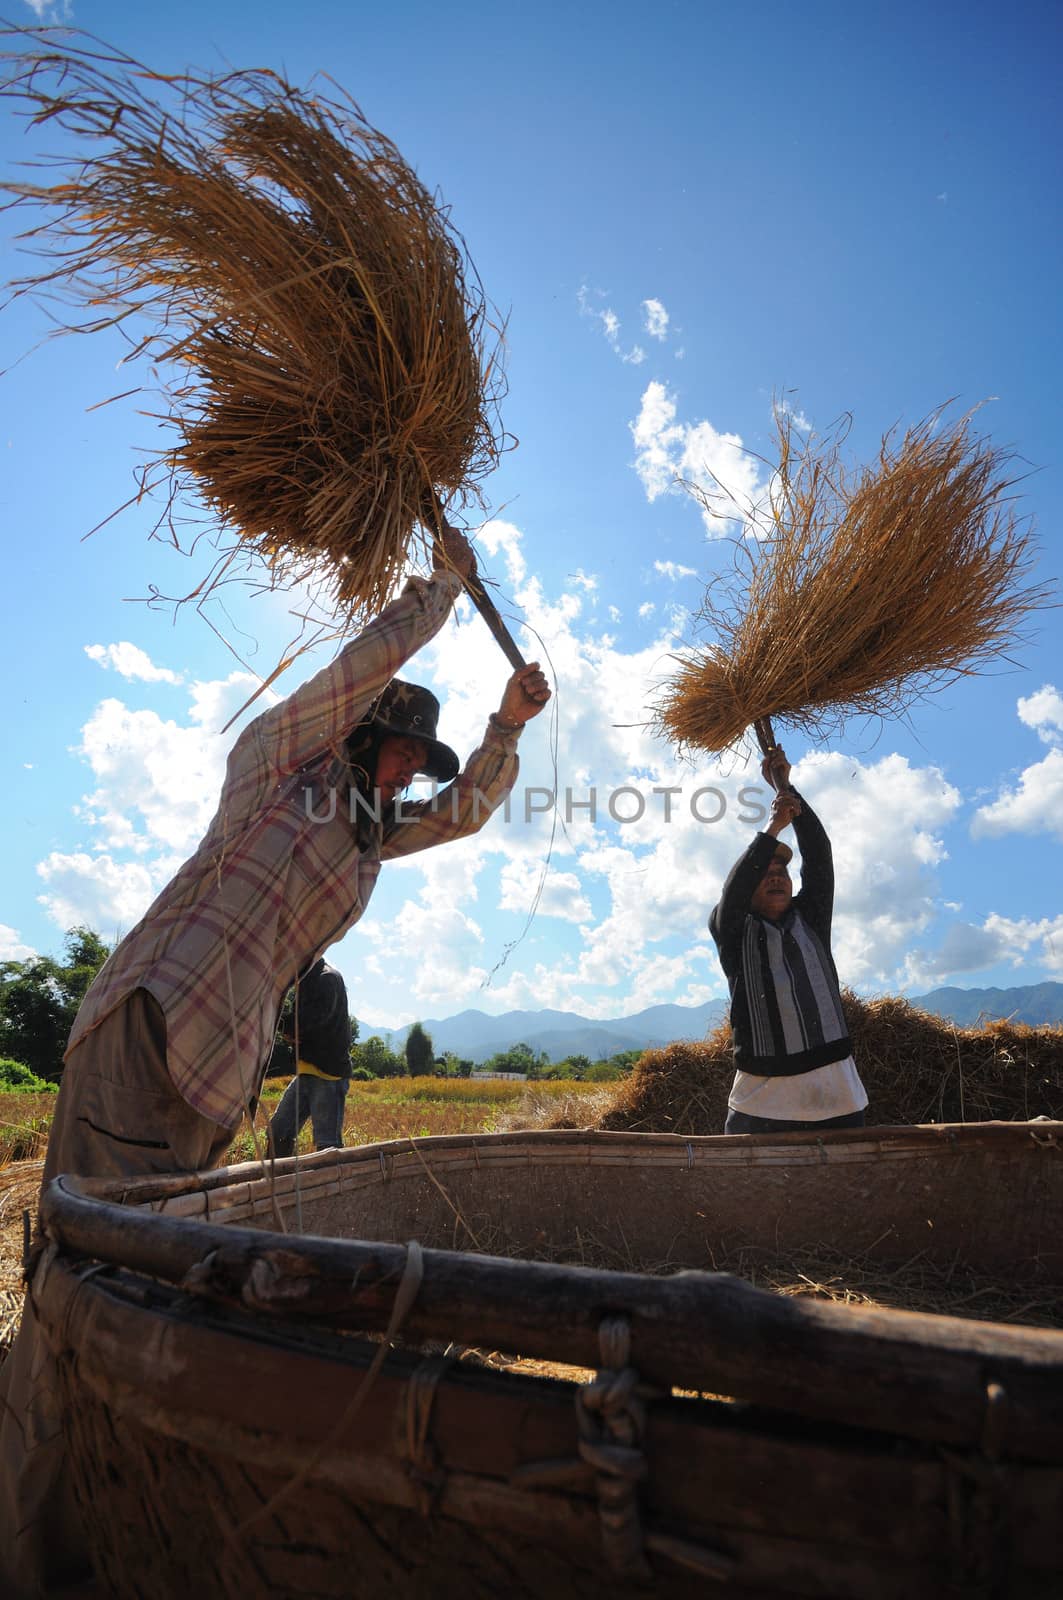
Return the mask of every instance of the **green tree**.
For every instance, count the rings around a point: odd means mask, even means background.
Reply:
[[[456,1078],[468,1078],[471,1074],[475,1065],[470,1059],[460,1058],[454,1051],[445,1051],[441,1057],[437,1058],[435,1065],[436,1071],[442,1076]]]
[[[608,1058],[610,1065],[619,1068],[622,1075],[630,1071],[636,1062],[647,1052],[642,1048],[635,1048],[626,1051],[620,1052]]]
[[[56,1091],[56,1084],[42,1079],[21,1063],[5,1058],[0,1058],[0,1087],[3,1091],[28,1092]]]
[[[368,1039],[355,1045],[350,1052],[353,1068],[363,1068],[373,1077],[401,1076],[405,1070],[405,1061],[394,1053],[380,1036],[374,1035]]]
[[[584,1075],[584,1081],[590,1083],[598,1083],[615,1081],[623,1076],[623,1069],[610,1060],[603,1059],[591,1065]]]
[[[419,1021],[413,1024],[407,1036],[404,1049],[407,1071],[410,1076],[431,1075],[435,1064],[434,1049],[430,1035],[424,1029]]]
[[[536,1051],[525,1042],[518,1042],[505,1051],[498,1053],[483,1064],[483,1071],[521,1073],[532,1079],[540,1078],[550,1065],[550,1058],[545,1051]]]
[[[94,976],[111,951],[101,936],[83,925],[69,929],[64,940],[65,960],[44,956],[0,963],[0,1054],[25,1063],[38,1077],[57,1083],[62,1075],[63,1055],[77,1010]]]

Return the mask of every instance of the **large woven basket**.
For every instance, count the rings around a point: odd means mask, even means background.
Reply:
[[[63,1372],[69,1451],[102,1585],[117,1596],[473,1597],[699,1595],[716,1579],[726,1595],[938,1600],[943,1596],[1058,1600],[1063,1542],[1063,1331],[783,1297],[711,1268],[734,1259],[784,1260],[813,1244],[888,1264],[918,1261],[1020,1287],[1043,1306],[1063,1279],[1063,1123],[839,1131],[766,1140],[568,1132],[426,1139],[124,1185],[56,1179],[41,1204],[47,1245],[32,1282],[33,1300]]]

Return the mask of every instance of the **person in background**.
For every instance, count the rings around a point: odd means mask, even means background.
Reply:
[[[294,1155],[299,1134],[307,1119],[311,1120],[315,1150],[342,1147],[344,1109],[351,1072],[350,1043],[351,1034],[346,985],[340,972],[320,958],[298,978],[281,1014],[280,1035],[292,1050],[297,1068],[268,1126],[269,1153],[279,1158]]]
[[[868,1098],[854,1062],[831,947],[834,880],[831,845],[823,826],[807,802],[790,785],[790,766],[780,746],[762,761],[763,778],[777,790],[766,830],[758,833],[730,872],[708,922],[728,984],[735,1067],[724,1131],[729,1134],[810,1131],[863,1125]],[[778,836],[792,823],[801,853],[801,891],[794,897],[789,867],[793,852]]]

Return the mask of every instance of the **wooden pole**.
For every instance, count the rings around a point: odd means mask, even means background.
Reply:
[[[770,758],[779,750],[770,718],[766,716],[754,721],[753,727],[762,755]],[[790,785],[781,783],[773,763],[769,767],[770,780],[779,795],[794,793]]]
[[[513,639],[492,601],[486,592],[479,574],[464,579],[464,587],[508,660],[515,670],[523,669],[527,664],[519,648]]]
[[[464,587],[512,667],[516,670],[521,670],[528,664],[488,594],[479,573],[475,571],[469,576],[462,579]],[[426,500],[426,509],[422,519],[436,538],[448,526],[444,510],[433,492]]]

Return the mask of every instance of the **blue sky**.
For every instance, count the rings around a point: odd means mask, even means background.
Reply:
[[[491,299],[508,315],[506,427],[521,440],[487,486],[495,517],[478,539],[484,569],[540,634],[556,673],[555,725],[542,718],[522,740],[522,784],[598,797],[598,819],[577,807],[556,834],[544,883],[552,817],[496,819],[477,839],[386,870],[366,919],[336,949],[357,1015],[377,1026],[478,1008],[558,1006],[608,1018],[666,999],[695,1004],[723,991],[705,920],[723,874],[751,836],[738,791],[759,781],[752,763],[683,765],[642,730],[650,697],[728,547],[671,479],[712,469],[741,490],[757,486],[748,452],[771,450],[773,392],[821,429],[852,412],[851,457],[867,459],[893,423],[914,423],[952,396],[1030,464],[1023,508],[1036,519],[1044,578],[1060,576],[1058,397],[1059,349],[1059,7],[1049,4],[674,4],[306,6],[187,3],[171,9],[75,0],[65,17],[162,69],[274,66],[299,83],[328,70],[449,203]],[[254,682],[214,631],[237,643],[247,666],[268,673],[292,630],[284,600],[231,590],[207,615],[148,608],[134,597],[191,590],[206,564],[150,541],[151,513],[135,508],[86,541],[81,537],[130,494],[137,453],[158,441],[150,397],[89,411],[132,380],[115,370],[123,349],[103,335],[36,345],[48,323],[22,301],[0,315],[8,767],[2,802],[8,850],[0,912],[1,951],[54,950],[71,922],[86,920],[109,936],[134,922],[209,820],[229,742],[219,731]],[[866,992],[1063,979],[1063,653],[1059,612],[1047,612],[1016,662],[937,694],[901,725],[853,725],[829,750],[789,738],[798,778],[833,834],[839,878],[836,952],[842,976]],[[507,667],[465,607],[415,669],[444,699],[443,736],[467,751],[501,691]],[[3,170],[48,148],[3,104],[0,125]],[[708,787],[724,796],[719,821],[696,820],[690,798]],[[7,216],[0,237],[4,278],[23,271]],[[638,792],[614,808],[641,820],[614,822],[607,797],[623,785]],[[26,22],[57,10],[14,0]],[[668,822],[657,788],[679,787]]]

